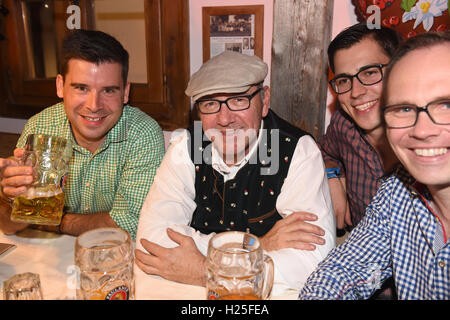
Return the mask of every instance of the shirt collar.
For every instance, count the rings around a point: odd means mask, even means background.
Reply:
[[[104,145],[107,141],[108,145],[109,143],[120,142],[128,139],[128,127],[129,129],[127,118],[125,115],[126,110],[129,106],[128,105],[124,105],[122,112],[122,114],[115,126],[109,131],[106,137]]]

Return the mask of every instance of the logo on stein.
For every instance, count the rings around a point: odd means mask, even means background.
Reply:
[[[60,180],[60,186],[64,193],[65,191],[65,186],[67,182],[68,174],[66,174],[62,176]]]
[[[105,300],[128,300],[129,298],[129,291],[128,287],[124,286],[119,286],[111,291],[106,295]]]
[[[210,290],[208,293],[208,300],[217,300],[219,297],[219,295],[215,292]]]

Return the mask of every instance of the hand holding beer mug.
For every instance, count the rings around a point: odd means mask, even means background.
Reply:
[[[71,142],[63,138],[54,136],[33,134],[28,136],[25,148],[25,153],[24,157],[20,162],[21,165],[30,166],[34,168],[34,180],[24,193],[17,196],[14,200],[11,216],[12,221],[24,223],[50,225],[58,225],[60,224],[64,206],[64,195],[62,187],[63,178],[65,177],[72,155],[72,146]]]
[[[274,269],[272,259],[268,256],[264,254],[259,239],[254,235],[247,233],[234,231],[218,233],[210,239],[208,247],[207,260],[207,299],[212,300],[216,299],[221,300],[251,300],[268,299],[272,290]]]
[[[79,286],[76,293],[77,299],[82,300],[133,300],[134,298],[133,252],[130,235],[120,228],[100,228],[85,232],[76,238],[75,249],[75,264],[80,270],[80,275]]]

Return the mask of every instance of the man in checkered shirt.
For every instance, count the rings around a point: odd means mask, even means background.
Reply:
[[[393,175],[385,179],[366,211],[366,215],[344,244],[334,249],[311,275],[299,296],[300,299],[367,299],[389,275],[394,277],[399,299],[450,299],[450,242],[448,238],[450,231],[450,79],[450,31],[439,33],[426,33],[410,39],[397,51],[387,69],[383,92],[383,117],[386,124],[389,143],[402,165]]]
[[[135,238],[140,211],[145,198],[164,154],[164,141],[162,131],[157,122],[138,109],[127,105],[130,85],[127,79],[129,60],[129,54],[116,39],[100,31],[76,30],[63,41],[61,73],[56,78],[57,95],[64,101],[46,109],[29,119],[17,144],[14,156],[20,159],[23,155],[23,149],[28,134],[46,134],[60,136],[71,140],[73,145],[73,154],[65,187],[65,213],[59,226],[44,226],[43,230],[78,235],[87,230],[102,227],[119,227],[130,233],[131,237]],[[27,227],[29,225],[10,221],[11,198],[25,191],[26,185],[32,182],[32,167],[20,166],[13,159],[0,159],[0,177],[1,181],[0,196],[4,201],[0,201],[0,229],[7,234],[12,234]]]

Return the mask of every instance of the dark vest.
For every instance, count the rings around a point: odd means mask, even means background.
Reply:
[[[269,114],[264,119],[263,135],[257,150],[247,164],[239,170],[234,179],[224,182],[223,176],[212,167],[210,159],[212,146],[210,141],[202,141],[201,146],[199,137],[194,138],[194,129],[189,129],[191,139],[189,139],[191,158],[195,166],[195,190],[196,194],[195,201],[197,205],[192,217],[191,226],[202,233],[207,234],[214,232],[218,233],[226,231],[240,231],[249,232],[260,237],[268,232],[281,217],[276,210],[276,201],[288,172],[292,157],[299,138],[308,133],[291,125],[269,110]],[[278,154],[277,159],[270,162],[270,156]],[[278,169],[275,165],[278,160]],[[277,144],[273,139],[279,140]]]

